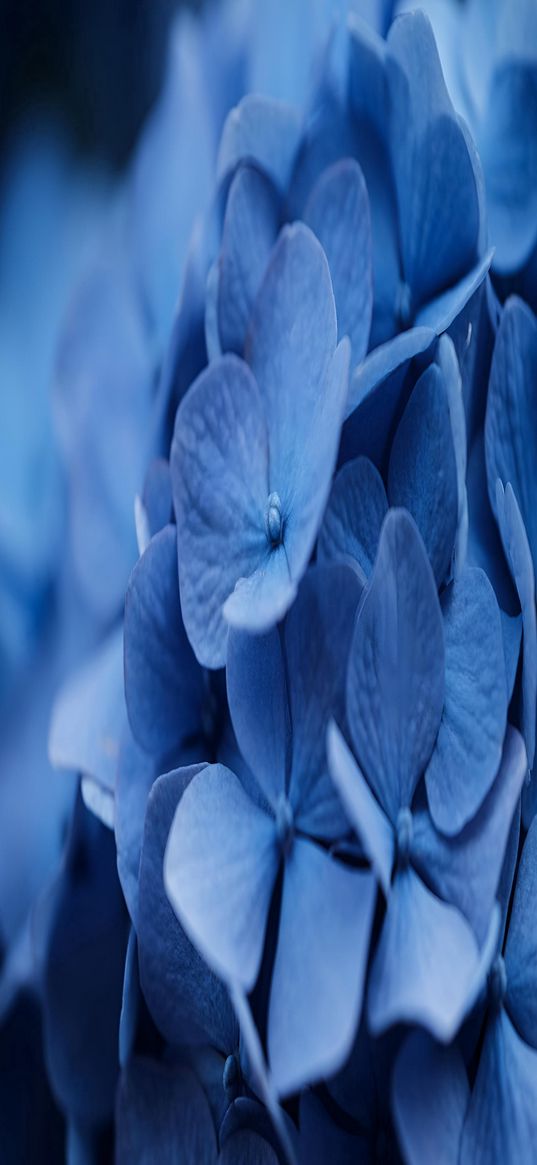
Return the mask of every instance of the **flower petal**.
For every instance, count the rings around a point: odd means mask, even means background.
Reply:
[[[163,878],[163,861],[166,844],[177,806],[190,781],[207,766],[194,765],[161,776],[154,784],[148,800],[140,862],[138,928],[140,981],[145,998],[155,1022],[166,1039],[173,1044],[208,1043],[227,1056],[238,1045],[238,1031],[232,1007],[225,987],[210,970],[187,938],[166,896]]]
[[[372,571],[383,521],[389,508],[382,478],[372,462],[365,457],[359,457],[343,466],[336,477],[325,513],[318,540],[318,558],[323,561],[341,561],[351,557],[358,567],[361,580],[365,584]]]
[[[122,1073],[118,1090],[117,1109],[117,1136],[116,1155],[117,1165],[146,1165],[148,1161],[161,1162],[176,1160],[187,1165],[215,1165],[217,1150],[216,1136],[208,1103],[201,1085],[191,1070],[181,1065],[168,1065],[140,1057],[134,1059]]]
[[[535,60],[509,59],[504,58],[496,66],[491,79],[488,106],[479,142],[486,184],[490,236],[495,245],[494,267],[499,272],[508,274],[524,266],[529,258],[536,241],[537,203],[537,134],[537,64]],[[532,29],[534,48],[537,29]]]
[[[410,866],[397,874],[392,884],[382,931],[372,965],[369,987],[368,1010],[370,1029],[376,1036],[397,1022],[417,1023],[442,1042],[449,1042],[457,1031],[468,1007],[473,1000],[473,987],[478,968],[478,949],[470,927],[457,909],[443,902],[430,892]]]
[[[491,1162],[525,1162],[537,1138],[537,1052],[522,1042],[503,1008],[487,1026],[477,1074],[463,1131],[459,1165],[487,1165]]]
[[[203,673],[191,649],[182,621],[177,570],[177,544],[175,526],[168,525],[153,538],[132,572],[126,595],[124,633],[125,694],[131,729],[138,743],[150,754],[161,756],[180,746],[183,741],[201,730],[202,707],[204,695]]]
[[[395,849],[393,829],[369,787],[336,724],[332,721],[329,725],[327,737],[327,748],[330,773],[340,796],[350,822],[360,840],[387,897],[390,885]]]
[[[228,642],[228,656],[226,672],[229,707],[237,742],[244,758],[254,774],[270,804],[275,808],[280,794],[286,791],[286,755],[288,731],[287,691],[280,635],[277,628],[264,635],[255,635],[231,629]]]
[[[524,734],[529,768],[532,769],[534,759],[537,704],[537,621],[535,605],[535,584],[534,569],[526,532],[514,492],[509,482],[505,489],[498,479],[497,486],[497,509],[498,523],[504,549],[519,597],[522,614],[523,636],[522,715]]]
[[[227,632],[222,607],[240,577],[249,577],[263,559],[269,545],[265,525],[265,509],[269,494],[268,469],[268,439],[265,415],[258,387],[247,366],[235,356],[227,355],[215,361],[202,373],[183,399],[177,413],[171,456],[172,485],[176,515],[181,603],[186,631],[197,657],[205,666],[218,667],[225,663]]]
[[[399,809],[410,805],[417,782],[428,762],[439,727],[444,697],[444,647],[442,618],[433,575],[418,531],[410,515],[400,509],[388,512],[383,526],[373,575],[356,620],[349,661],[347,689],[347,709],[350,731],[357,756],[370,784],[391,821],[394,825]]]
[[[300,119],[295,109],[281,101],[249,92],[228,115],[223,129],[217,165],[217,175],[219,183],[242,162],[257,164],[282,192],[287,188],[300,136]]]
[[[445,654],[445,700],[437,740],[425,775],[430,811],[436,826],[449,835],[457,834],[475,814],[491,786],[499,767],[507,715],[507,696],[501,618],[494,592],[484,572],[469,567],[442,595],[441,603],[444,620]]]
[[[462,1057],[456,1045],[445,1047],[438,1045],[424,1032],[417,1031],[408,1037],[397,1056],[393,1078],[393,1109],[401,1146],[405,1159],[413,1165],[430,1165],[430,1154],[433,1145],[436,1165],[458,1165],[461,1136],[470,1093],[467,1075]]]
[[[336,306],[339,339],[348,334],[352,348],[351,366],[358,364],[367,352],[371,322],[373,297],[371,231],[368,194],[362,170],[354,160],[345,158],[325,171],[318,180],[310,196],[304,214],[304,220],[312,229],[323,246],[329,265]]]
[[[247,330],[254,302],[278,233],[280,213],[278,197],[273,185],[262,173],[251,166],[242,166],[234,176],[228,195],[222,237],[222,244],[219,263],[218,306],[219,333],[223,350],[242,354]]]
[[[222,765],[210,765],[196,776],[188,786],[178,806],[171,829],[164,861],[164,885],[174,910],[189,936],[208,963],[220,975],[250,990],[255,983],[262,954],[267,916],[279,862],[275,822],[249,799],[236,776]]]
[[[526,1042],[537,1048],[537,946],[535,920],[535,912],[537,908],[537,823],[535,819],[530,826],[526,839],[518,871],[505,949],[505,961],[507,976],[506,1007],[519,1032]]]
[[[478,813],[456,837],[446,837],[437,831],[427,811],[420,811],[414,815],[414,833],[411,851],[414,864],[424,878],[443,899],[456,905],[470,922],[481,946],[489,924],[490,914],[497,891],[510,828],[526,772],[526,759],[524,745],[520,735],[515,729],[508,727],[501,764],[495,780]]]
[[[337,863],[323,850],[308,841],[295,838],[290,856],[286,864],[277,951],[272,980],[268,1024],[268,1043],[269,1059],[276,1087],[283,1096],[295,1091],[305,1084],[331,1074],[343,1063],[350,1049],[359,1020],[375,898],[375,884],[371,874],[351,870]]]

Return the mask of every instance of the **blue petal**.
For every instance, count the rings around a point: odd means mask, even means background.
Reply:
[[[131,926],[126,952],[122,1002],[119,1026],[119,1061],[122,1068],[129,1061],[133,1053],[136,1037],[141,998],[139,977],[137,939],[135,928]]]
[[[446,90],[431,27],[423,13],[415,12],[400,17],[393,25],[388,38],[388,74],[391,99],[391,152],[397,190],[404,278],[409,286],[416,306],[421,306],[449,285],[458,281],[476,262],[480,222],[478,183],[465,134],[454,113]]]
[[[220,182],[235,169],[240,162],[251,162],[264,171],[280,191],[285,191],[288,184],[300,136],[300,118],[293,108],[280,101],[250,93],[246,95],[228,116],[223,129],[218,160],[217,175]]]
[[[347,419],[356,407],[364,402],[374,390],[379,388],[384,381],[400,370],[403,375],[406,373],[410,360],[426,351],[435,340],[435,334],[431,329],[423,327],[415,327],[401,334],[373,349],[362,364],[354,372],[349,391],[346,412]]]
[[[225,988],[209,969],[188,940],[174,913],[166,896],[163,879],[163,860],[167,840],[178,803],[189,783],[206,766],[194,765],[164,775],[155,782],[148,800],[140,862],[138,927],[140,980],[147,1003],[155,1022],[166,1039],[173,1044],[208,1043],[227,1055],[238,1045],[238,1030],[229,998]]]
[[[458,475],[445,380],[438,365],[431,364],[417,382],[398,427],[391,450],[388,479],[388,494],[392,505],[405,507],[413,516],[423,539],[438,586],[444,582],[448,573],[454,548],[458,519]]]
[[[373,297],[371,232],[368,194],[363,175],[357,163],[350,159],[343,159],[322,174],[312,192],[304,213],[304,220],[316,234],[327,256],[333,287],[336,306],[339,339],[348,334],[352,351],[351,363],[353,367],[361,361],[367,352],[371,322]]]
[[[250,166],[242,166],[235,175],[229,191],[222,235],[222,245],[219,262],[218,307],[219,332],[223,350],[242,354],[246,334],[252,310],[279,228],[279,201],[273,185],[262,173]]]
[[[537,63],[533,60],[503,59],[496,67],[492,75],[487,112],[479,141],[486,186],[490,236],[495,245],[494,267],[501,273],[509,273],[523,267],[535,245],[537,229]],[[534,49],[536,30],[532,29]],[[526,47],[531,49],[531,41]]]
[[[535,918],[537,906],[537,822],[533,821],[526,838],[518,871],[505,951],[505,963],[507,975],[507,986],[506,1005],[510,1016],[524,1040],[535,1048],[537,1044],[537,948]]]
[[[355,573],[344,564],[312,568],[303,580],[297,599],[287,618],[284,636],[292,738],[288,794],[297,828],[315,837],[331,840],[347,833],[347,822],[328,772],[326,749],[326,731],[330,716],[342,721],[344,716],[346,667],[350,643],[349,629],[353,625],[360,589]]]
[[[456,282],[453,286],[437,295],[416,312],[416,325],[423,327],[433,328],[438,335],[446,331],[460,314],[483,282],[489,270],[493,255],[493,250],[486,252],[484,257],[476,262],[469,272]]]
[[[383,526],[373,575],[356,621],[349,662],[347,694],[347,708],[350,730],[358,758],[371,785],[390,820],[395,824],[399,809],[410,805],[417,782],[429,760],[440,722],[444,697],[444,648],[442,618],[433,575],[420,537],[412,518],[405,511],[395,510],[388,513]]]
[[[469,568],[442,595],[441,603],[444,620],[445,654],[445,696],[443,713],[436,743],[425,775],[430,811],[436,826],[448,835],[457,834],[475,814],[491,786],[499,767],[507,714],[507,696],[501,618],[494,592],[485,574],[481,570]]]
[[[154,758],[149,757],[136,743],[127,725],[120,749],[115,796],[115,833],[118,873],[130,916],[136,926],[138,911],[138,885],[139,865],[146,805],[149,792],[157,774]]]
[[[218,1165],[236,1165],[238,1161],[243,1165],[278,1165],[278,1159],[274,1150],[267,1142],[255,1133],[244,1130],[233,1135],[224,1145],[218,1157]]]
[[[457,1031],[468,1007],[478,969],[477,945],[468,924],[458,910],[443,902],[430,892],[410,866],[396,875],[392,886],[382,931],[373,962],[369,986],[368,1009],[370,1030],[377,1035],[396,1022],[414,1022],[424,1027],[441,1042],[449,1042]]]
[[[268,437],[264,410],[257,385],[248,367],[234,356],[229,355],[216,360],[203,372],[184,398],[177,413],[171,456],[172,485],[176,515],[181,603],[186,631],[197,657],[205,666],[218,667],[225,663],[227,632],[222,607],[239,578],[251,575],[263,559],[269,544],[265,524],[265,511],[269,494],[268,467]]]
[[[452,564],[453,577],[457,578],[465,565],[467,554],[468,530],[468,504],[466,487],[467,465],[467,434],[464,401],[464,392],[460,367],[453,340],[445,334],[438,341],[436,359],[443,375],[446,389],[457,472],[457,487],[458,505],[457,528]]]
[[[537,1053],[522,1041],[502,1008],[488,1024],[476,1079],[463,1131],[459,1165],[489,1165],[493,1162],[530,1162],[537,1136]]]
[[[227,623],[232,627],[246,630],[254,634],[262,633],[282,619],[294,600],[296,593],[296,584],[290,574],[290,567],[285,545],[281,543],[277,548],[269,548],[255,571],[250,577],[238,579],[234,590],[229,596],[224,604],[223,611]]]
[[[499,477],[505,486],[509,482],[515,494],[526,529],[533,559],[537,562],[537,517],[534,504],[536,476],[537,434],[537,402],[533,387],[537,379],[537,320],[522,301],[514,297],[509,299],[503,311],[494,350],[490,376],[485,432],[486,455],[489,495],[493,511],[497,515],[496,481]]]
[[[338,448],[340,429],[348,388],[348,342],[342,342],[336,352],[337,327],[335,307],[327,261],[320,245],[310,230],[301,223],[283,229],[275,248],[256,303],[245,351],[257,380],[266,411],[270,446],[270,491],[279,495],[283,520],[283,539],[292,577],[297,581],[308,561],[329,490]]]
[[[204,334],[207,364],[222,355],[222,346],[220,334],[218,317],[220,268],[218,261],[214,261],[207,273],[205,303],[204,328]]]
[[[351,870],[337,863],[323,850],[306,840],[295,838],[285,870],[278,943],[271,988],[268,1024],[268,1052],[275,1084],[280,1094],[286,1095],[311,1082],[333,1073],[346,1060],[359,1021],[375,896],[375,885],[371,874]]]
[[[233,773],[221,765],[211,765],[198,774],[188,786],[179,804],[171,829],[164,862],[164,881],[167,894],[182,925],[207,962],[220,975],[250,990],[255,983],[262,954],[267,916],[279,862],[275,822],[252,802]]]
[[[49,738],[49,755],[53,766],[76,772],[92,779],[103,793],[111,799],[113,816],[113,801],[121,738],[126,722],[125,704],[123,692],[122,636],[120,627],[109,636],[90,659],[69,679],[61,690],[54,707]]]
[[[147,1165],[152,1162],[180,1161],[182,1165],[215,1165],[217,1158],[217,1142],[208,1103],[202,1088],[193,1073],[187,1067],[167,1065],[139,1057],[135,1059],[122,1073],[118,1091],[116,1125],[116,1165]]]
[[[443,899],[458,906],[473,927],[480,945],[484,939],[499,881],[511,823],[517,805],[526,771],[525,749],[521,736],[515,729],[508,727],[501,764],[496,779],[475,818],[456,837],[447,837],[437,832],[426,810],[415,814],[412,858],[417,868],[428,882]]]
[[[456,1045],[445,1047],[440,1046],[419,1030],[408,1037],[397,1057],[393,1079],[393,1109],[401,1146],[406,1160],[413,1165],[430,1165],[432,1152],[436,1165],[458,1165],[461,1136],[470,1094],[467,1075],[462,1057]]]
[[[372,793],[336,724],[331,722],[328,729],[327,742],[327,750],[330,773],[338,791],[349,819],[360,840],[387,897],[389,890],[394,859],[395,843],[393,828]]]
[[[339,1126],[313,1090],[305,1090],[300,1097],[300,1161],[307,1165],[326,1165],[326,1161],[335,1161],[339,1165],[369,1165],[371,1158],[368,1136],[361,1133],[357,1135]]]
[[[345,464],[336,477],[325,513],[318,540],[318,558],[323,561],[340,561],[350,558],[358,567],[361,580],[365,584],[372,571],[382,524],[388,509],[388,504],[382,478],[372,462],[364,456]]]
[[[171,482],[169,464],[164,458],[154,458],[151,463],[146,474],[142,495],[137,495],[135,502],[135,517],[138,547],[140,555],[144,552],[151,538],[168,524],[172,519],[172,507]]]
[[[246,632],[230,630],[226,672],[229,707],[237,742],[244,759],[252,771],[269,803],[275,808],[280,795],[285,792],[288,721],[287,691],[280,633],[275,629],[265,635],[251,635]]]
[[[125,694],[131,729],[138,743],[150,754],[161,756],[179,746],[184,740],[200,731],[204,690],[203,674],[190,647],[182,622],[177,571],[177,548],[175,527],[168,525],[153,538],[132,572],[126,596],[124,633]]]
[[[514,493],[509,482],[505,489],[498,480],[496,499],[498,521],[504,549],[519,596],[522,614],[523,634],[523,662],[522,685],[523,723],[529,769],[533,767],[534,758],[537,699],[537,624],[535,604],[535,585],[533,564],[525,528]]]

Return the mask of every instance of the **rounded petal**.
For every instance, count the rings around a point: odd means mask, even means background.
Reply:
[[[250,165],[240,167],[233,179],[227,200],[219,265],[218,294],[218,311],[219,333],[223,351],[233,351],[242,355],[247,330],[254,303],[278,232],[280,215],[279,202],[274,186],[264,175]]]
[[[372,572],[382,525],[388,509],[388,504],[382,478],[372,462],[365,457],[359,457],[343,466],[334,482],[319,535],[318,546],[318,558],[323,561],[340,561],[350,557],[357,565],[364,584]]]

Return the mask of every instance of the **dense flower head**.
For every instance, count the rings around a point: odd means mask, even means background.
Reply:
[[[51,1086],[68,1128],[69,1160],[105,1161],[113,1138],[118,1165],[174,1160],[194,1165],[319,1165],[402,1160],[409,1165],[525,1165],[537,1144],[536,878],[537,568],[537,370],[536,269],[537,39],[531,0],[499,1],[480,62],[485,3],[334,3],[260,4],[223,0],[197,17],[181,18],[172,35],[166,81],[105,224],[102,244],[70,304],[59,346],[54,408],[67,479],[69,560],[95,629],[85,660],[58,693],[50,728],[50,758],[80,777],[61,872],[41,912],[40,978],[45,1052]]]

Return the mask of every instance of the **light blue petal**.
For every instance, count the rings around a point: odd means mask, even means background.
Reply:
[[[457,530],[459,506],[457,464],[445,381],[438,364],[431,364],[418,380],[398,426],[391,450],[388,478],[388,495],[392,505],[405,507],[413,516],[424,542],[437,583],[441,585],[445,580],[451,564]]]
[[[516,1032],[505,1012],[502,1008],[487,1026],[477,1074],[463,1131],[459,1165],[490,1165],[497,1162],[530,1163],[537,1136],[537,1052],[527,1046]]]
[[[491,786],[499,767],[507,715],[507,696],[502,631],[500,612],[491,584],[482,570],[469,568],[443,592],[441,601],[444,624],[445,650],[445,700],[437,740],[425,775],[429,805],[436,827],[450,835],[457,834],[475,814]]]
[[[526,1042],[537,1048],[537,943],[535,921],[537,906],[537,822],[533,821],[526,838],[518,871],[505,949],[505,964],[507,975],[506,1007],[518,1031]]]
[[[262,954],[267,916],[279,862],[275,822],[252,802],[233,773],[221,765],[211,765],[198,774],[187,787],[179,804],[171,829],[164,861],[164,884],[173,909],[192,941],[216,973],[250,990],[255,983]]]
[[[379,1034],[397,1022],[417,1023],[442,1042],[448,1043],[455,1034],[467,1010],[478,968],[478,949],[470,927],[457,909],[443,902],[430,892],[410,866],[396,875],[392,886],[382,931],[372,965],[368,999],[369,1024],[373,1034]]]
[[[176,516],[181,604],[186,631],[196,655],[205,666],[218,667],[225,663],[227,632],[222,607],[240,577],[249,577],[264,559],[269,543],[265,523],[265,511],[269,494],[268,467],[268,436],[264,410],[258,387],[247,366],[235,356],[228,355],[216,360],[203,372],[184,398],[177,412],[171,455],[172,486]]]
[[[203,675],[190,646],[182,621],[177,570],[177,544],[175,526],[168,525],[153,538],[132,572],[125,600],[124,647],[125,694],[131,729],[138,743],[150,754],[161,756],[179,746],[186,739],[201,731],[202,711],[205,689]]]
[[[381,884],[386,898],[389,892],[395,849],[394,830],[370,789],[336,724],[332,721],[328,727],[327,744],[328,761],[331,776],[340,796],[349,820],[357,834]]]
[[[230,626],[256,634],[265,632],[277,622],[281,620],[291,605],[296,595],[296,584],[291,577],[288,557],[284,543],[277,547],[266,551],[259,565],[249,577],[238,579],[234,589],[224,604],[223,611],[225,619]]]
[[[457,836],[447,837],[438,832],[427,811],[419,811],[414,818],[414,835],[411,848],[412,860],[425,879],[443,899],[458,906],[472,926],[481,945],[489,924],[490,914],[497,890],[510,829],[526,772],[526,757],[522,738],[516,730],[508,727],[501,764],[496,778],[478,813]]]
[[[271,98],[249,93],[241,101],[228,115],[222,134],[218,159],[217,172],[218,180],[222,181],[227,176],[242,162],[257,164],[283,193],[287,188],[299,140],[300,130],[300,120],[296,111],[286,103]]]
[[[416,785],[429,759],[439,726],[444,698],[444,647],[442,618],[433,575],[420,536],[410,515],[401,510],[391,510],[385,519],[372,578],[357,617],[350,654],[347,689],[347,708],[350,731],[357,756],[369,782],[391,822],[395,824],[399,810],[410,805]]]
[[[219,333],[223,350],[242,354],[247,330],[254,302],[263,278],[270,254],[278,233],[280,213],[278,196],[273,185],[262,173],[250,166],[242,166],[235,175],[229,191],[222,234],[222,244],[219,263],[218,302]]]
[[[222,982],[215,977],[187,938],[166,896],[163,878],[163,862],[165,849],[176,808],[188,784],[206,766],[194,765],[161,776],[154,784],[148,799],[140,863],[138,929],[140,980],[145,998],[154,1020],[165,1039],[172,1044],[207,1043],[225,1055],[231,1053],[238,1044],[238,1029],[227,991]]]
[[[361,362],[367,351],[371,323],[373,296],[372,273],[372,251],[369,200],[362,170],[354,160],[344,158],[322,173],[311,194],[304,213],[304,220],[315,233],[322,245],[328,260],[336,305],[339,339],[348,334],[352,349],[351,367]]]
[[[372,462],[364,456],[345,464],[336,477],[325,513],[318,540],[318,558],[322,561],[341,561],[351,557],[358,567],[361,580],[365,583],[371,574],[377,550],[381,527],[388,509],[388,504],[382,478]]]
[[[406,1160],[412,1165],[430,1165],[432,1154],[437,1165],[458,1165],[461,1136],[470,1093],[467,1075],[462,1057],[456,1045],[443,1047],[434,1042],[426,1033],[417,1031],[408,1037],[396,1059],[393,1080],[393,1109],[401,1147]]]
[[[332,1074],[346,1060],[359,1021],[375,899],[375,883],[371,874],[352,870],[336,862],[321,848],[305,840],[295,838],[285,871],[277,951],[272,980],[268,1022],[268,1052],[275,1085],[281,1095],[291,1094],[307,1083]]]

